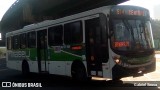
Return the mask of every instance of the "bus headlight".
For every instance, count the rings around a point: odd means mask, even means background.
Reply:
[[[119,61],[121,60],[117,59],[115,61],[117,64],[121,62]]]
[[[121,64],[120,56],[117,55],[113,57],[114,62],[117,64]]]
[[[125,67],[129,67],[129,64],[126,63],[121,60],[120,56],[116,55],[117,56],[112,57],[115,63],[121,66]]]

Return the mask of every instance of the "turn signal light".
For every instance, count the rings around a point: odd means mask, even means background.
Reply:
[[[114,56],[113,59],[116,64],[121,64],[120,57],[121,56]]]

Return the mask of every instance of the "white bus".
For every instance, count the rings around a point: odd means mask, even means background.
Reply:
[[[26,75],[30,72],[40,73],[44,73],[62,75],[69,76],[75,79],[81,80],[90,77],[95,77],[110,78],[114,80],[129,76],[137,76],[154,71],[155,69],[154,45],[153,43],[152,28],[151,28],[149,11],[145,8],[134,6],[119,6],[106,6],[83,12],[73,15],[68,16],[54,20],[49,20],[34,24],[26,26],[22,29],[6,33],[7,57],[7,67],[13,69],[22,71],[22,73]]]

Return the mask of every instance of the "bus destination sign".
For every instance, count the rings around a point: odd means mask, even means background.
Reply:
[[[115,15],[118,16],[122,15],[127,16],[125,15],[130,16],[147,16],[148,18],[149,14],[149,11],[146,9],[145,9],[138,7],[139,8],[135,7],[137,8],[134,7],[130,8],[132,7],[128,8],[126,7],[128,6],[119,7],[121,6],[117,7],[113,7],[111,10],[111,15]]]
[[[117,9],[116,12],[117,15],[126,15],[124,14],[130,15],[143,16],[145,16],[145,12],[140,10],[129,10],[126,12],[125,10],[121,9]]]

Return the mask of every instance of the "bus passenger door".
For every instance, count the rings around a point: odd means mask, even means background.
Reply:
[[[86,45],[86,55],[88,74],[92,76],[103,76],[102,67],[102,63],[107,61],[108,60],[107,56],[108,57],[107,41],[106,34],[103,29],[100,21],[100,18],[95,18],[87,20],[85,22],[85,33],[86,41],[85,39]]]
[[[37,32],[37,55],[38,59],[37,57],[38,61],[38,68],[39,72],[44,72],[48,71],[48,67],[47,69],[48,66],[46,60],[47,62],[47,30],[41,30]]]

